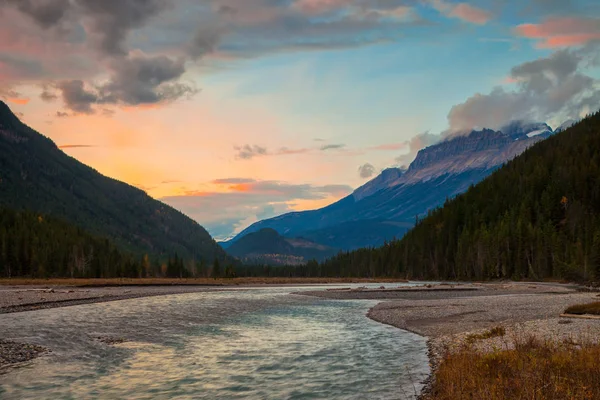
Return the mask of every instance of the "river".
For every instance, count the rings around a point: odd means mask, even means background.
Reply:
[[[50,348],[52,352],[24,366],[0,375],[0,399],[341,399],[413,399],[429,371],[425,338],[373,321],[364,316],[376,301],[335,301],[290,294],[316,287],[270,287],[253,289],[202,292],[144,298],[0,315],[0,338],[37,344]],[[124,338],[127,342],[108,346],[96,338],[106,336]]]

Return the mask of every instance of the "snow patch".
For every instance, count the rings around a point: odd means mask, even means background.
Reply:
[[[530,138],[544,133],[548,131],[547,129],[540,129],[531,132],[526,135],[526,136]]]

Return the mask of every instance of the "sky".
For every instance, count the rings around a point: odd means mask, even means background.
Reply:
[[[0,0],[0,96],[26,124],[54,140],[63,151],[106,175],[132,184],[199,221],[216,239],[227,239],[255,221],[288,212],[322,207],[344,197],[386,168],[408,166],[419,150],[452,134],[466,133],[475,128],[499,129],[515,119],[548,123],[554,127],[569,119],[577,119],[600,108],[600,3],[596,0],[485,0],[464,2],[441,0]]]

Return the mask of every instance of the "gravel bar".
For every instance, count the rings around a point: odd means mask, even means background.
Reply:
[[[27,362],[49,351],[45,348],[40,346],[9,341],[0,339],[0,374],[7,369],[7,367],[16,365]]]
[[[0,287],[0,314],[69,306],[129,299],[143,297],[199,292],[214,290],[206,287],[190,286],[130,286],[108,287],[88,287],[84,288],[68,287],[42,287],[20,286],[11,286],[9,287]]]

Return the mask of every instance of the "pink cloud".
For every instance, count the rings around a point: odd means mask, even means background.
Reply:
[[[316,15],[326,13],[342,7],[347,5],[352,1],[348,0],[298,0],[293,3],[293,7],[305,14],[312,15]]]
[[[481,25],[486,24],[493,16],[487,11],[470,5],[466,3],[453,4],[445,1],[446,0],[431,0],[432,6],[438,11],[448,17],[455,18],[471,23]]]
[[[600,19],[578,18],[566,17],[564,18],[551,18],[539,24],[523,24],[518,26],[515,30],[518,35],[528,38],[534,39],[538,39],[537,47],[544,48],[566,47],[573,46],[582,45],[594,40],[600,39]]]
[[[471,6],[466,3],[460,3],[453,7],[449,14],[451,16],[462,20],[470,23],[482,25],[488,22],[491,18],[491,14],[484,10]]]

